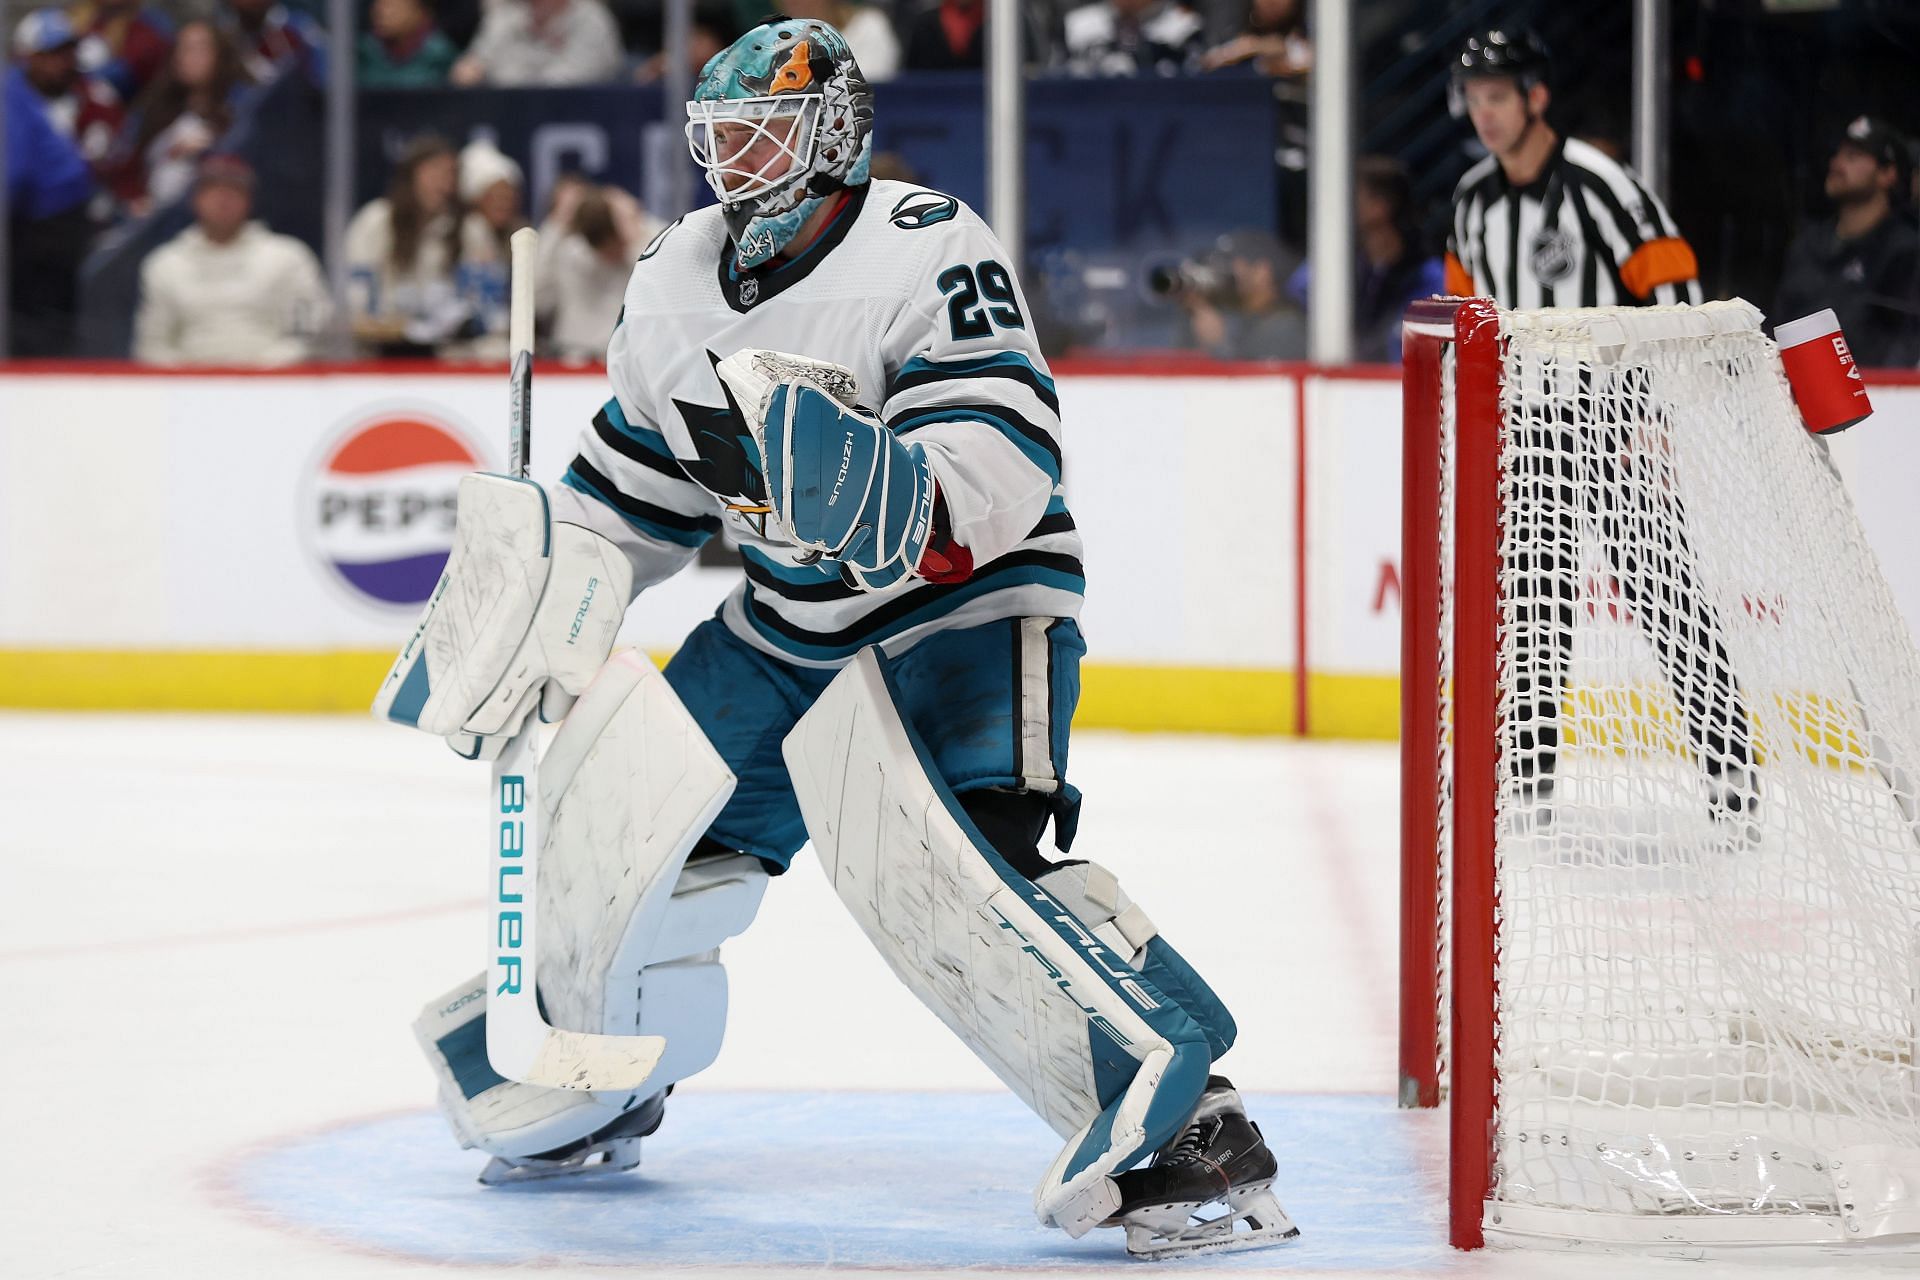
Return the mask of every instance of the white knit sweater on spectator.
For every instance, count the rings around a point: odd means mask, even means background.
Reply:
[[[391,260],[393,238],[391,206],[384,197],[369,202],[350,220],[344,249],[349,271],[349,302],[355,319],[393,319],[407,322],[411,339],[431,346],[448,338],[467,318],[470,308],[460,295],[455,274],[458,263],[447,248],[450,213],[432,219],[422,231],[413,264],[406,271],[397,270]],[[476,227],[463,226],[463,253],[470,255],[480,249]]]
[[[623,304],[629,274],[606,263],[580,235],[549,227],[543,230],[543,251],[547,243],[554,244],[551,253],[542,253],[539,293],[552,312],[549,342],[557,358],[572,363],[604,360],[611,335]]]
[[[558,12],[536,30],[533,6],[526,0],[504,0],[490,8],[466,56],[483,64],[486,84],[506,86],[589,84],[619,79],[624,65],[624,54],[618,27],[602,0],[565,0]]]
[[[538,251],[536,308],[547,336],[547,347],[555,357],[572,364],[604,361],[611,336],[622,309],[634,259],[665,229],[665,223],[645,212],[629,194],[606,188],[622,244],[617,253],[604,256],[559,217],[551,217],[541,226]]]
[[[329,295],[316,257],[302,242],[251,221],[228,244],[215,244],[197,227],[191,227],[155,251],[142,264],[142,298],[137,315],[134,354],[139,361],[167,365],[275,366],[307,359],[330,314]]]
[[[858,5],[840,29],[865,77],[875,83],[892,79],[898,74],[901,58],[900,45],[891,23],[879,9],[866,5]]]

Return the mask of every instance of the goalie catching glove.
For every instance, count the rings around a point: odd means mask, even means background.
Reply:
[[[613,543],[582,526],[553,522],[545,492],[535,482],[480,472],[461,479],[454,546],[445,569],[415,629],[384,680],[372,707],[374,715],[446,737],[457,752],[470,758],[493,759],[537,707],[547,722],[560,719],[605,663],[632,594],[631,564]]]
[[[786,541],[840,564],[844,577],[862,590],[881,591],[920,571],[934,532],[937,489],[925,448],[901,442],[884,424],[853,406],[858,390],[853,374],[841,366],[771,351],[744,349],[718,363],[717,372],[746,423],[764,461],[769,512]]]

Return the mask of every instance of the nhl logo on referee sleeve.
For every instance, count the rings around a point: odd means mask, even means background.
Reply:
[[[1529,249],[1529,265],[1534,278],[1544,284],[1552,284],[1570,274],[1576,265],[1576,252],[1572,237],[1558,228],[1547,228],[1539,232],[1532,238]]]
[[[957,212],[957,202],[953,197],[931,191],[915,191],[905,196],[897,203],[889,216],[895,226],[908,230],[924,228],[953,219]]]

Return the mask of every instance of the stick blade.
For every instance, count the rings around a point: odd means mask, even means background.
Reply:
[[[639,1092],[652,1075],[667,1047],[664,1036],[616,1036],[573,1032],[549,1028],[524,1064],[508,1060],[505,1064],[515,1070],[502,1069],[508,1055],[495,1055],[491,1037],[488,1048],[491,1064],[501,1074],[524,1083],[550,1088],[605,1092]]]

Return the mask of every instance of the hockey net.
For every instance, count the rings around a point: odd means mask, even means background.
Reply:
[[[1920,756],[1920,661],[1822,442],[1804,429],[1756,311],[1740,301],[1687,308],[1520,312],[1437,300],[1409,312],[1405,345],[1402,1103],[1451,1107],[1452,1239],[1573,1240],[1672,1247],[1913,1241],[1920,1230],[1920,1082],[1913,1055],[1920,1014]]]

